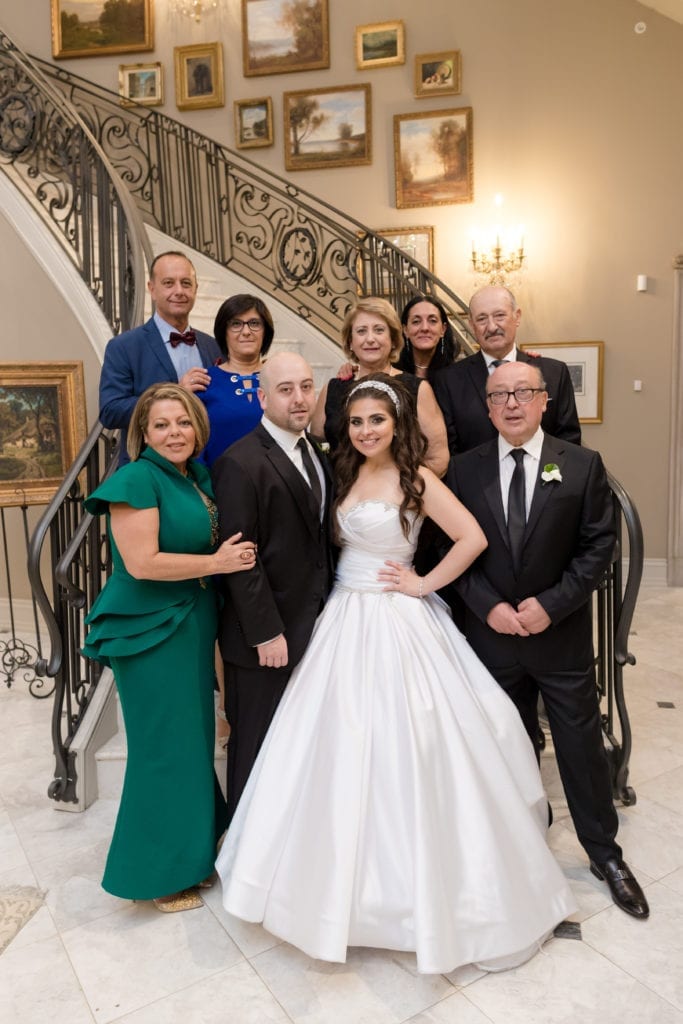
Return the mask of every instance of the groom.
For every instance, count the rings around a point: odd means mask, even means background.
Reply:
[[[540,424],[549,398],[539,368],[531,363],[511,362],[497,367],[485,383],[489,415],[498,437],[452,459],[446,482],[477,519],[487,537],[488,547],[455,585],[466,606],[465,634],[473,649],[516,705],[533,742],[537,739],[536,709],[539,692],[546,709],[560,773],[577,835],[589,857],[592,874],[607,882],[616,905],[639,919],[646,919],[650,910],[641,888],[624,861],[616,837],[619,821],[612,801],[610,772],[603,744],[594,667],[591,606],[592,594],[612,557],[615,543],[612,502],[603,463],[597,453],[543,433]]]
[[[231,818],[291,673],[303,654],[332,583],[333,571],[328,526],[332,486],[326,462],[317,452],[305,434],[315,407],[314,375],[308,363],[298,354],[282,352],[270,357],[260,374],[258,395],[264,415],[259,425],[220,456],[213,466],[214,491],[220,514],[221,541],[239,531],[258,546],[257,563],[251,571],[223,576],[224,605],[219,625],[219,642],[225,666],[226,714],[232,728],[227,750],[227,788],[228,822]]]

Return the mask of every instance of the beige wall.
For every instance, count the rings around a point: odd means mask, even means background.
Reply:
[[[242,70],[240,0],[222,0],[225,9],[196,26],[167,15],[166,0],[156,0],[156,50],[150,54],[70,60],[64,66],[115,89],[119,62],[160,59],[166,68],[166,112],[230,146],[234,143],[232,100],[272,95],[275,120],[275,147],[251,152],[257,161],[282,174],[282,92],[289,89],[368,82],[372,85],[374,157],[371,167],[293,173],[292,180],[373,227],[432,224],[436,231],[436,272],[466,298],[474,284],[466,263],[472,226],[493,222],[492,195],[502,192],[509,221],[525,223],[527,263],[516,291],[524,311],[523,341],[604,340],[606,346],[604,424],[585,428],[586,443],[601,450],[609,466],[635,496],[645,527],[648,558],[665,557],[673,280],[672,259],[683,250],[683,201],[680,184],[683,150],[680,115],[683,104],[683,27],[631,0],[436,0],[421,5],[405,0],[375,6],[370,16],[364,4],[331,2],[331,68],[325,71],[244,79]],[[392,115],[471,104],[474,112],[475,203],[408,210],[394,209]],[[221,39],[225,48],[226,106],[218,110],[178,113],[173,100],[172,46]],[[357,72],[353,53],[354,25],[370,20],[405,19],[408,61],[403,67]],[[414,54],[459,47],[463,62],[463,91],[459,97],[415,101],[412,88]],[[51,56],[48,12],[37,17],[34,4],[16,5],[1,16],[5,27],[36,54]],[[647,274],[652,287],[647,294],[636,294],[636,274]],[[648,31],[636,35],[634,25],[645,21]],[[635,378],[643,380],[642,393],[632,391]]]

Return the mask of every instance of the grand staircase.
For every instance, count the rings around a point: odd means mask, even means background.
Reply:
[[[152,108],[121,108],[118,96],[50,63],[26,56],[0,28],[0,167],[41,218],[47,238],[58,240],[115,334],[143,321],[146,269],[154,251],[177,246],[194,251],[207,302],[204,327],[209,329],[218,300],[236,291],[253,290],[281,312],[277,341],[282,347],[303,344],[321,382],[341,358],[337,345],[343,316],[360,294],[383,294],[398,310],[415,294],[433,294],[447,310],[465,352],[471,348],[464,301],[447,285],[385,239],[323,201]],[[107,793],[119,785],[120,767],[108,772],[106,762],[121,762],[125,752],[119,740],[111,673],[80,657],[84,618],[110,572],[110,557],[101,522],[84,513],[83,497],[116,468],[116,438],[97,423],[32,536],[28,575],[49,633],[49,652],[37,669],[56,680],[52,726],[56,774],[47,792],[63,808],[84,809],[98,794],[93,752],[108,741],[110,756],[102,755]],[[642,570],[642,538],[637,514],[623,488],[612,480],[620,544],[597,598],[599,685],[605,699],[604,734],[613,760],[615,793],[627,803],[634,798],[627,784],[630,731],[621,682],[622,667],[633,660],[627,649],[627,636]],[[41,553],[49,543],[51,572],[46,580],[41,571]],[[622,554],[629,548],[628,579],[622,581]]]

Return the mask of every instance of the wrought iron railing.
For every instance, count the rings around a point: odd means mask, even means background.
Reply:
[[[338,344],[342,318],[359,294],[383,294],[399,311],[415,293],[433,294],[446,307],[465,352],[472,350],[466,303],[450,288],[411,257],[357,221],[250,160],[157,111],[141,106],[122,107],[118,95],[37,57],[35,62],[78,110],[130,191],[145,221],[259,286]]]
[[[41,218],[43,224],[61,244],[109,322],[113,334],[142,322],[147,264],[152,254],[138,209],[98,143],[61,90],[46,80],[30,59],[0,29],[0,166]],[[49,635],[49,655],[45,659],[39,649],[34,672],[55,678],[52,729],[56,768],[48,793],[57,800],[76,801],[76,779],[72,740],[100,679],[103,667],[80,657],[84,617],[109,571],[97,522],[91,526],[83,517],[82,499],[116,464],[113,441],[98,422],[33,534],[29,548],[29,580]],[[52,572],[47,586],[41,578],[41,554],[49,539]]]
[[[47,795],[58,801],[77,802],[75,755],[70,747],[101,677],[104,666],[79,654],[84,638],[84,619],[111,572],[109,547],[98,521],[84,511],[82,499],[114,472],[118,464],[118,449],[115,435],[103,429],[99,420],[91,431],[57,493],[39,522],[31,538],[28,562],[29,580],[41,614],[47,626],[49,638],[49,656],[36,664],[40,675],[54,676],[56,681],[55,701],[52,720],[52,735],[55,758],[55,774]],[[51,553],[52,576],[49,593],[42,578],[40,565],[43,546],[49,538]]]
[[[151,252],[137,207],[88,128],[61,91],[42,76],[31,61],[0,28],[0,166],[39,214],[44,224],[59,241],[100,306],[115,334],[140,322],[144,305],[145,263]]]

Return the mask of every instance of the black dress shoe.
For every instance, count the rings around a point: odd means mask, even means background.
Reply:
[[[598,879],[606,881],[610,890],[614,903],[627,913],[639,919],[646,920],[649,915],[649,907],[643,891],[626,863],[614,857],[599,865],[592,861],[590,863],[590,870]]]

